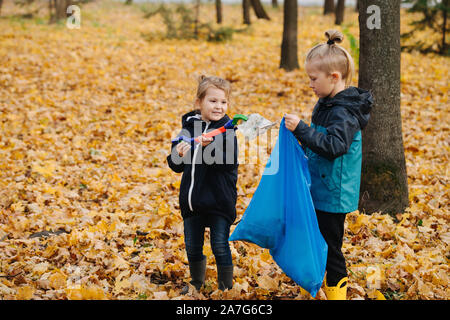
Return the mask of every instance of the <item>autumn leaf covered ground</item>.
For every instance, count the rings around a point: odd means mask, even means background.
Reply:
[[[285,112],[296,113],[308,121],[316,98],[309,89],[302,62],[309,47],[324,39],[323,32],[334,26],[332,17],[323,17],[319,8],[300,8],[298,33],[300,69],[289,73],[278,69],[282,28],[282,11],[267,8],[272,21],[257,21],[254,15],[251,29],[233,35],[233,40],[223,43],[188,40],[164,40],[159,36],[165,31],[160,16],[145,19],[138,6],[102,1],[81,6],[81,29],[69,30],[64,24],[48,25],[44,8],[34,19],[23,19],[12,16],[25,10],[5,3],[0,23],[0,299],[312,299],[279,270],[266,249],[238,241],[231,244],[235,273],[233,289],[223,293],[217,290],[215,263],[208,240],[204,243],[208,261],[206,287],[199,293],[180,294],[183,282],[190,279],[184,247],[183,228],[178,206],[179,175],[170,171],[165,162],[170,140],[180,129],[180,116],[192,108],[197,75],[204,74],[222,76],[232,81],[233,93],[230,115],[258,113],[273,121],[279,121]],[[395,216],[354,212],[347,216],[343,251],[348,263],[350,299],[376,299],[378,290],[388,299],[446,299],[450,298],[449,279],[449,144],[448,87],[449,59],[438,56],[402,53],[402,117],[411,207]],[[237,212],[240,219],[258,184],[268,154],[256,160],[254,150],[248,150],[248,160],[239,167]],[[224,6],[225,25],[241,27],[241,7]],[[348,33],[358,38],[357,14],[349,9],[346,15]],[[214,20],[213,5],[204,5],[200,19],[205,22]],[[58,234],[38,237],[37,232],[59,230]],[[406,30],[408,16],[402,12],[402,30]],[[350,50],[348,36],[342,45]],[[316,299],[326,299],[321,289]]]

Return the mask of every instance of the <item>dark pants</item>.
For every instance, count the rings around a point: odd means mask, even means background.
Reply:
[[[347,276],[346,264],[345,259],[341,251],[344,232],[344,225],[346,214],[342,213],[332,213],[316,210],[317,217],[320,231],[328,246],[328,250],[326,268],[327,273],[326,277],[328,286],[336,286],[341,279]]]
[[[210,236],[211,248],[215,257],[217,265],[225,266],[232,265],[232,258],[228,240],[230,231],[230,224],[226,219],[218,215],[195,215],[184,220],[184,229],[185,243],[188,260],[190,262],[195,262],[202,261],[205,257],[203,253],[204,235],[205,227],[210,227]]]

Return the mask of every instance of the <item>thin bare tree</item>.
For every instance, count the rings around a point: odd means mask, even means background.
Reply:
[[[342,24],[344,18],[345,6],[345,0],[338,0],[337,5],[335,11],[335,24],[338,25]]]
[[[335,5],[334,0],[325,0],[324,5],[324,10],[323,14],[325,15],[329,14],[333,14],[335,10]]]
[[[280,68],[290,71],[299,68],[297,49],[297,34],[298,24],[297,20],[298,16],[298,7],[297,0],[284,0],[284,15],[283,36],[281,48],[281,55]]]
[[[218,24],[221,24],[222,22],[222,4],[221,0],[215,0],[216,14],[216,20]]]

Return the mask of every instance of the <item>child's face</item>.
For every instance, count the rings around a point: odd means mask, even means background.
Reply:
[[[216,121],[221,119],[225,114],[227,110],[227,105],[228,101],[224,91],[215,87],[211,87],[207,89],[207,90],[203,99],[201,100],[197,99],[196,103],[197,103],[200,109],[201,113],[202,119],[208,121]]]
[[[312,61],[313,62],[308,62],[305,66],[306,73],[307,73],[310,79],[310,87],[319,98],[323,98],[333,94],[332,93],[336,90],[336,85],[339,81],[340,73],[337,77],[334,73],[329,75],[319,69],[316,62]]]

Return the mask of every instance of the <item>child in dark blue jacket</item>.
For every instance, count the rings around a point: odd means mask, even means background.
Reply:
[[[234,129],[229,129],[223,134],[210,138],[201,136],[202,134],[225,125],[230,119],[226,114],[231,89],[229,81],[216,77],[209,77],[201,76],[197,92],[195,105],[198,109],[190,112],[182,116],[182,130],[178,136],[184,135],[191,138],[200,136],[200,142],[191,144],[184,141],[172,144],[172,152],[167,158],[169,168],[178,173],[183,173],[181,180],[179,199],[181,213],[184,223],[184,236],[192,283],[198,291],[205,281],[206,263],[206,258],[203,254],[204,232],[206,227],[210,227],[210,235],[211,247],[217,263],[218,288],[222,290],[232,288],[233,272],[232,258],[228,240],[230,231],[230,227],[236,218],[238,156],[237,141]]]
[[[367,125],[373,100],[371,93],[365,90],[350,86],[354,67],[353,61],[349,53],[335,42],[340,43],[343,39],[343,35],[339,31],[331,30],[325,33],[328,39],[327,43],[317,45],[310,50],[306,59],[305,68],[310,80],[310,86],[319,99],[312,113],[311,127],[297,117],[289,114],[285,115],[285,125],[296,137],[306,150],[311,178],[311,194],[316,211],[320,230],[328,246],[328,252],[326,270],[326,279],[324,288],[328,299],[336,299],[345,300],[348,282],[345,259],[341,251],[346,213],[358,210],[362,154],[362,145],[361,130]]]

